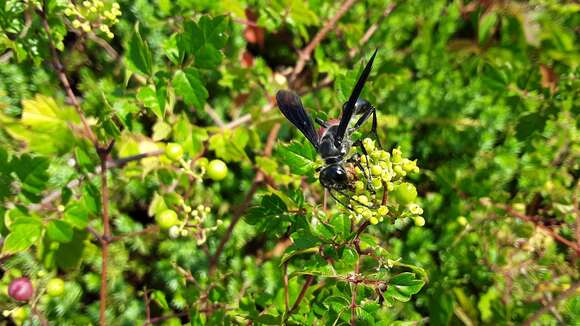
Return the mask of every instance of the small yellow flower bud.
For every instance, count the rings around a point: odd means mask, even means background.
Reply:
[[[87,8],[91,6],[91,2],[89,1],[85,1],[81,4],[83,4],[83,6],[87,7]]]
[[[370,223],[374,225],[378,224],[378,222],[379,222],[377,218],[373,216],[374,217],[372,217],[369,219]]]
[[[82,30],[85,32],[89,32],[91,31],[91,27],[89,23],[85,22],[82,26]]]
[[[360,196],[359,195],[357,201],[364,205],[368,205],[369,202],[367,197],[363,195]]]
[[[367,152],[371,152],[375,149],[375,145],[373,140],[369,138],[365,138],[363,141],[363,145]]]
[[[72,24],[74,28],[79,28],[83,25],[82,24],[79,20],[75,19],[76,20],[73,20]]]
[[[382,206],[379,207],[378,210],[377,210],[380,216],[384,216],[388,214],[389,210],[387,206],[382,205]]]
[[[377,176],[381,175],[382,171],[382,168],[378,165],[373,165],[371,168],[371,174],[375,176]]]

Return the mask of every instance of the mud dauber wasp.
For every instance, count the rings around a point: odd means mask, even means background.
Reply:
[[[316,133],[312,120],[305,110],[299,97],[295,92],[287,90],[277,91],[276,98],[279,109],[287,119],[299,129],[310,142],[326,164],[320,169],[319,180],[337,202],[350,209],[349,205],[343,203],[332,193],[335,191],[348,198],[346,191],[350,188],[350,182],[345,164],[352,163],[364,171],[357,154],[347,158],[352,146],[360,146],[363,155],[367,155],[361,140],[354,142],[351,137],[353,132],[357,130],[372,116],[372,124],[371,133],[376,139],[380,148],[380,143],[377,133],[377,123],[376,108],[367,101],[359,98],[366,81],[370,73],[377,51],[376,49],[362,72],[347,102],[343,104],[342,114],[339,120],[323,121],[317,117],[316,121],[321,127],[320,133]],[[355,116],[360,117],[350,129],[349,125]],[[367,177],[367,186],[372,193],[374,191]]]

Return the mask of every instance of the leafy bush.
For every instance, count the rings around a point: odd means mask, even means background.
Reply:
[[[0,308],[7,320],[23,325],[123,325],[163,323],[167,325],[322,325],[573,324],[580,319],[579,282],[580,226],[579,39],[580,5],[566,1],[353,1],[126,1],[0,0],[0,233],[1,253]],[[381,147],[364,137],[370,126],[352,136],[363,142],[369,157],[357,146],[360,166],[350,166],[355,183],[350,197],[329,198],[316,178],[323,163],[310,143],[277,111],[274,94],[281,89],[295,89],[313,118],[328,120],[338,117],[366,60],[375,49],[379,51],[363,96],[377,108]]]

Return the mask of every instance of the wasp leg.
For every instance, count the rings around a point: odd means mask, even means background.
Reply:
[[[340,194],[346,197],[360,205],[370,209],[372,209],[375,207],[364,204],[351,196],[348,194],[338,189],[332,189],[338,192]],[[352,208],[348,208],[351,210],[352,210]]]
[[[315,122],[318,124],[322,127],[324,128],[328,128],[331,126],[328,123],[319,118],[317,118],[316,117]]]
[[[370,104],[366,107],[366,111],[363,112],[362,115],[351,129],[352,131],[356,131],[357,130],[372,116],[372,124],[370,134],[376,139],[378,146],[378,147],[382,149],[382,147],[377,131],[378,126],[376,108]]]
[[[354,153],[347,161],[347,162],[351,162],[355,164],[363,173],[364,176],[366,180],[366,187],[372,194],[376,194],[376,191],[371,183],[370,168],[368,168],[368,157],[369,156],[365,155],[367,160],[367,169],[366,171],[360,162],[358,153]],[[368,171],[368,176],[367,174]]]
[[[353,146],[357,146],[360,147],[361,150],[366,159],[366,162],[368,173],[367,185],[371,185],[370,186],[372,189],[373,193],[375,193],[374,186],[373,188],[371,181],[370,183],[371,177],[371,171],[369,163],[369,157],[368,153],[365,148],[361,140],[359,139],[353,143]]]
[[[336,197],[332,190],[334,190],[331,188],[327,188],[329,193],[334,200],[347,209],[354,212],[354,209],[349,205],[347,205],[345,204]]]

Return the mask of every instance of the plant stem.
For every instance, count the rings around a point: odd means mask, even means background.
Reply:
[[[561,293],[561,294],[548,304],[544,306],[536,312],[521,325],[525,326],[530,326],[533,322],[537,320],[545,313],[549,310],[554,307],[560,302],[575,294],[578,288],[580,288],[580,281],[579,283],[575,283],[570,286],[567,290]]]
[[[563,237],[559,234],[550,228],[542,224],[537,222],[535,218],[519,212],[515,210],[511,207],[506,205],[496,204],[495,206],[506,211],[506,212],[515,217],[527,222],[531,222],[533,224],[537,227],[543,230],[549,235],[556,240],[570,248],[575,251],[576,255],[580,256],[580,247],[576,243],[569,240]]]
[[[340,19],[354,4],[357,0],[347,0],[342,3],[340,7],[334,16],[328,20],[311,41],[304,49],[299,52],[299,58],[294,68],[290,77],[291,81],[295,80],[297,76],[301,73],[304,68],[306,63],[310,58],[312,53],[318,45],[325,37],[331,30],[333,30],[336,24]]]
[[[101,169],[100,173],[101,177],[102,216],[103,228],[103,234],[101,244],[101,255],[102,259],[101,266],[101,279],[100,296],[99,319],[99,324],[102,326],[106,326],[106,311],[107,289],[107,274],[108,262],[109,244],[111,240],[111,236],[109,214],[109,191],[107,181],[107,160],[111,146],[108,149],[100,151]]]
[[[306,293],[312,282],[314,277],[312,275],[308,275],[304,284],[296,300],[289,311],[286,314],[286,316],[284,322],[286,322],[289,318],[296,310],[299,306],[301,302],[304,298]]]
[[[372,24],[367,30],[361,39],[360,39],[358,47],[354,47],[349,50],[349,57],[353,59],[363,46],[365,44],[369,41],[372,36],[376,31],[381,23],[391,14],[396,7],[396,4],[392,3],[387,6],[379,20]]]
[[[65,71],[64,65],[60,61],[57,50],[54,45],[52,38],[50,27],[47,20],[46,13],[46,1],[44,1],[42,11],[39,10],[38,13],[41,18],[43,27],[47,35],[49,48],[50,48],[53,61],[53,65],[56,71],[57,75],[61,82],[80,119],[84,129],[85,135],[93,144],[98,149],[98,142],[96,136],[92,131],[84,115],[79,102],[73,91],[70,83]]]

